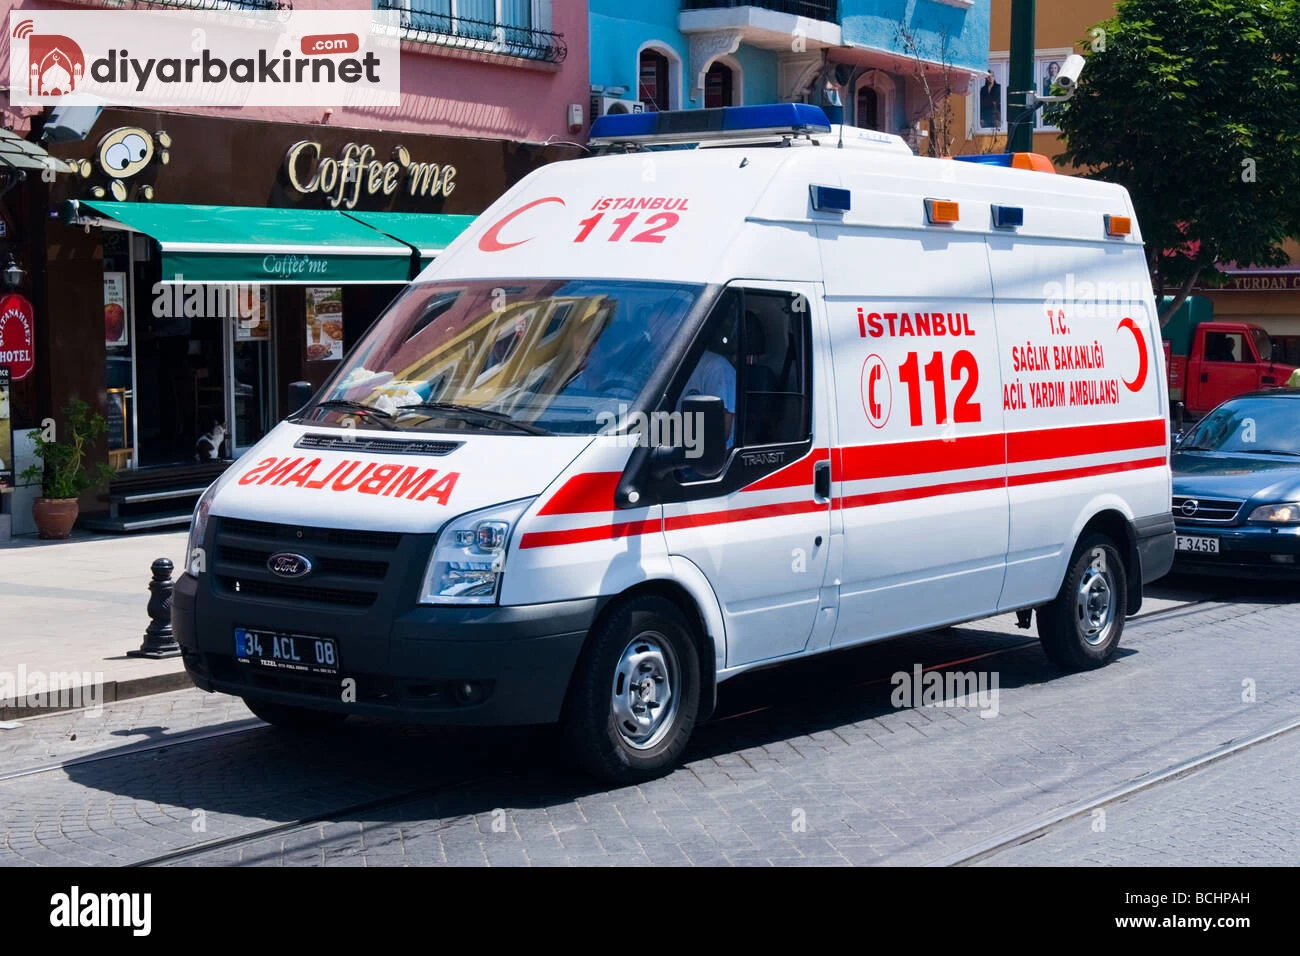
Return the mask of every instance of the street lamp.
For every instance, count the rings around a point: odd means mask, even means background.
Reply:
[[[8,287],[15,288],[19,286],[24,278],[25,272],[17,263],[13,254],[10,252],[7,264],[4,270],[4,279],[5,283]]]

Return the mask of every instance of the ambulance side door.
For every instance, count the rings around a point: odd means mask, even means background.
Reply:
[[[729,457],[722,474],[704,480],[687,469],[662,481],[657,492],[663,502],[664,532],[670,554],[690,560],[706,575],[718,599],[725,620],[727,668],[801,653],[807,645],[823,601],[822,586],[831,550],[829,428],[824,396],[825,343],[820,333],[819,295],[810,283],[740,282],[726,290],[703,333],[704,350],[698,342],[685,364],[691,371],[682,394],[714,394],[734,388],[735,398],[719,394],[732,414]]]
[[[1008,513],[1002,407],[998,369],[998,335],[992,307],[991,282],[982,234],[923,235],[856,229],[837,233],[829,225],[823,244],[837,415],[836,502],[844,527],[844,557],[838,620],[832,645],[840,646],[982,616],[994,611],[1003,582],[1008,534]]]

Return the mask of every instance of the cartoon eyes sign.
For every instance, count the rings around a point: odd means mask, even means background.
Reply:
[[[119,137],[109,136],[101,144],[99,154],[100,165],[105,171],[115,175],[129,177],[142,170],[153,157],[154,149],[152,140],[141,131],[127,130]]]
[[[94,161],[83,159],[78,163],[78,172],[83,179],[99,178],[101,182],[91,186],[88,191],[93,198],[112,198],[118,201],[126,201],[134,193],[136,198],[146,200],[153,199],[153,185],[146,182],[130,183],[131,179],[140,177],[156,163],[166,165],[170,160],[171,136],[162,130],[152,134],[139,127],[119,127],[105,134],[97,146]]]

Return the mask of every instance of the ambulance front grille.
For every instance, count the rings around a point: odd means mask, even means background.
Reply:
[[[372,608],[381,596],[397,558],[402,536],[398,533],[312,527],[218,517],[211,564],[215,586],[228,596],[239,596],[303,607],[329,605],[358,609]],[[310,562],[310,572],[295,579],[273,574],[268,566],[272,555],[286,552],[302,556]]]

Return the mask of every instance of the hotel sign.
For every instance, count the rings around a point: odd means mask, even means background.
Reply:
[[[1300,291],[1300,272],[1291,274],[1271,274],[1229,275],[1227,281],[1218,291]]]
[[[303,195],[319,194],[324,196],[330,207],[354,209],[362,197],[391,196],[399,191],[410,198],[449,197],[456,187],[456,166],[431,162],[413,162],[407,149],[402,146],[394,147],[388,159],[380,159],[374,146],[348,143],[336,157],[322,157],[322,143],[305,140],[293,144],[285,154],[283,165],[285,176],[291,188]]]

